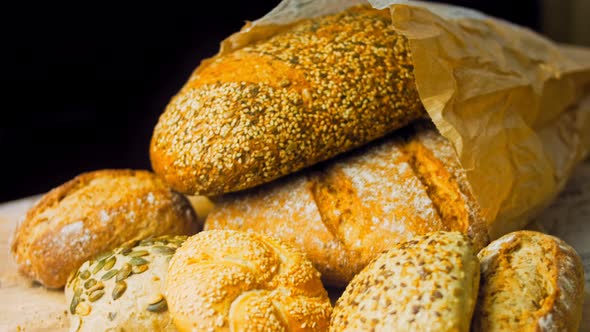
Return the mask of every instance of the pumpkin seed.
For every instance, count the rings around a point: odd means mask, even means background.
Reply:
[[[147,307],[147,310],[151,312],[162,312],[166,310],[167,310],[167,304],[166,300],[162,297],[160,295],[160,299],[159,301],[154,303],[150,303]]]
[[[138,257],[145,256],[149,254],[149,252],[145,250],[139,250],[137,251],[133,251],[128,254],[129,257]]]
[[[84,302],[79,302],[75,309],[75,313],[82,316],[86,316],[90,313],[91,309],[90,305],[88,303]]]
[[[112,269],[104,274],[101,278],[101,280],[105,281],[110,279],[118,273],[118,270],[116,269]]]
[[[102,281],[98,281],[100,282],[95,283],[95,285],[94,285],[87,290],[88,295],[89,294],[95,292],[96,290],[100,290],[104,289],[104,283],[103,285]]]
[[[90,302],[94,302],[100,299],[105,293],[105,291],[103,290],[97,290],[93,292],[88,296],[88,298]]]
[[[108,258],[113,255],[113,251],[109,250],[110,251],[103,252],[95,257],[95,260],[99,261],[104,259]]]
[[[71,302],[70,307],[70,312],[71,314],[75,314],[76,307],[77,307],[80,301],[80,300],[79,296],[74,295]]]
[[[107,259],[103,268],[106,271],[110,270],[115,264],[116,262],[116,256],[113,256],[108,259]]]
[[[135,274],[140,274],[144,272],[148,269],[148,265],[146,264],[142,265],[134,266],[132,268],[132,272]]]
[[[132,249],[130,248],[124,248],[120,251],[120,255],[121,254],[125,256],[129,254],[131,251],[132,253]]]
[[[141,257],[133,257],[129,262],[129,264],[136,266],[139,265],[143,265],[148,263],[148,261]]]
[[[80,296],[82,293],[83,289],[79,287],[77,287],[77,284],[74,289],[74,295],[76,296]]]
[[[176,250],[170,247],[166,246],[156,246],[152,248],[157,252],[164,255],[170,255],[174,254]]]
[[[84,280],[88,279],[90,276],[91,275],[89,271],[88,270],[84,270],[84,271],[80,273],[80,278]]]
[[[92,274],[97,274],[104,266],[106,262],[107,261],[103,259],[103,260],[98,261],[97,265],[96,265],[92,271]]]
[[[118,281],[120,282],[116,282],[115,286],[112,292],[112,296],[113,300],[116,300],[121,297],[127,288],[127,285],[125,281]]]
[[[125,279],[131,274],[132,270],[131,264],[125,263],[121,268],[117,274],[116,276],[116,280],[117,282]]]
[[[84,284],[84,288],[87,289],[88,289],[94,286],[95,284],[96,286],[97,281],[94,279],[91,279],[87,280]]]

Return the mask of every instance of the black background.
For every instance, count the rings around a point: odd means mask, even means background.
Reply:
[[[47,191],[82,172],[102,168],[150,168],[148,150],[152,130],[167,102],[181,86],[202,59],[214,55],[221,40],[241,28],[245,21],[261,17],[280,1],[236,1],[232,6],[209,0],[205,5],[196,0],[189,5],[167,1],[152,5],[106,5],[101,2],[79,5],[35,5],[27,3],[18,8],[5,9],[2,22],[3,36],[3,70],[0,76],[3,93],[0,124],[0,202]],[[479,9],[487,13],[536,29],[540,26],[538,1],[479,1],[473,0],[454,3]]]

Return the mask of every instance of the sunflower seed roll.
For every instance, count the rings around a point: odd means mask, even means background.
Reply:
[[[210,195],[240,190],[265,183],[364,144],[402,126],[424,114],[412,73],[413,68],[407,41],[391,29],[389,12],[363,7],[356,7],[337,14],[302,21],[272,37],[217,58],[195,72],[179,93],[170,102],[155,128],[151,144],[151,159],[154,170],[176,189],[184,193]]]

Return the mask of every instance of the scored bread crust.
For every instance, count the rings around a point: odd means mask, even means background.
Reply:
[[[487,228],[480,214],[453,149],[431,126],[419,124],[404,132],[409,135],[406,139],[399,133],[367,147],[336,159],[307,172],[303,172],[248,191],[222,196],[206,219],[205,229],[231,229],[244,231],[261,232],[278,238],[304,251],[321,273],[324,283],[335,286],[344,286],[365,266],[381,252],[388,249],[397,243],[418,235],[438,230],[459,231],[469,236],[477,251],[488,243]]]
[[[506,235],[492,242],[478,254],[481,264],[481,282],[478,300],[473,320],[473,331],[577,331],[582,317],[584,293],[584,273],[581,259],[573,248],[558,238],[534,231],[517,231]]]
[[[469,331],[470,323],[478,292],[479,278],[479,262],[469,239],[459,232],[433,232],[398,244],[379,256],[357,275],[353,279],[335,305],[330,325],[330,331],[338,332],[345,331]]]
[[[186,234],[201,226],[196,225],[196,216],[188,200],[182,195],[174,191],[153,173],[145,171],[127,170],[101,170],[82,174],[50,191],[33,207],[27,213],[23,222],[17,226],[11,246],[11,251],[19,267],[20,271],[49,288],[58,288],[64,286],[69,275],[85,261],[101,252],[112,249],[127,241],[165,234]]]
[[[249,188],[275,179],[362,145],[425,115],[414,82],[411,58],[406,40],[389,27],[391,19],[388,10],[379,11],[368,7],[356,7],[338,14],[301,21],[274,36],[209,61],[206,66],[197,69],[179,93],[172,99],[156,125],[151,142],[150,154],[153,169],[174,188],[187,194],[214,195]]]
[[[188,239],[172,258],[169,267],[169,273],[166,285],[166,293],[170,314],[176,327],[180,331],[291,331],[327,331],[332,307],[326,291],[321,283],[319,274],[304,254],[272,238],[259,234],[252,234],[226,230],[202,231]]]

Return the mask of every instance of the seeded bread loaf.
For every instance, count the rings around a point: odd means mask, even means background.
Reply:
[[[439,230],[459,231],[469,236],[478,250],[487,244],[488,238],[485,222],[481,219],[476,201],[472,196],[463,171],[451,145],[428,124],[418,124],[413,127],[364,148],[303,173],[297,174],[264,186],[240,193],[226,195],[220,198],[205,222],[205,229],[231,229],[244,231],[261,232],[278,238],[304,251],[321,273],[325,284],[343,287],[365,266],[381,252],[390,248],[395,244],[421,234]]]
[[[70,319],[70,332],[99,331],[176,331],[167,309],[167,302],[164,295],[164,287],[168,272],[168,267],[170,259],[178,247],[186,240],[186,236],[163,236],[139,241],[131,241],[113,251],[106,252],[84,263],[69,280],[65,288],[65,293],[68,305],[68,315]]]
[[[338,332],[344,331],[468,331],[478,292],[479,276],[479,262],[469,239],[459,232],[436,232],[396,245],[379,257],[364,269],[353,279],[335,305],[330,325],[330,331]]]
[[[222,230],[202,232],[188,239],[177,251],[170,263],[166,291],[170,314],[178,331],[249,331],[255,332],[294,331],[327,331],[332,308],[326,291],[321,283],[319,274],[302,253],[267,236]]]
[[[102,252],[113,249],[125,242],[165,234],[186,234],[198,228],[194,211],[186,198],[173,190],[152,173],[145,171],[121,170],[103,170],[83,174],[47,193],[34,207],[29,210],[23,222],[17,227],[11,246],[11,250],[22,272],[47,287],[56,288],[64,286],[69,275],[85,261]]]
[[[473,331],[577,331],[582,317],[582,307],[584,296],[584,273],[581,260],[575,250],[560,239],[534,231],[518,231],[504,236],[494,241],[478,254],[481,264],[481,282],[478,301],[473,320]]]
[[[196,70],[184,87],[170,102],[155,128],[150,150],[153,169],[174,188],[187,194],[213,195],[249,188],[272,180],[364,144],[398,128],[425,114],[417,93],[412,72],[413,68],[406,40],[391,30],[389,10],[380,11],[366,7],[356,7],[338,14],[302,21],[270,38],[216,58]]]

